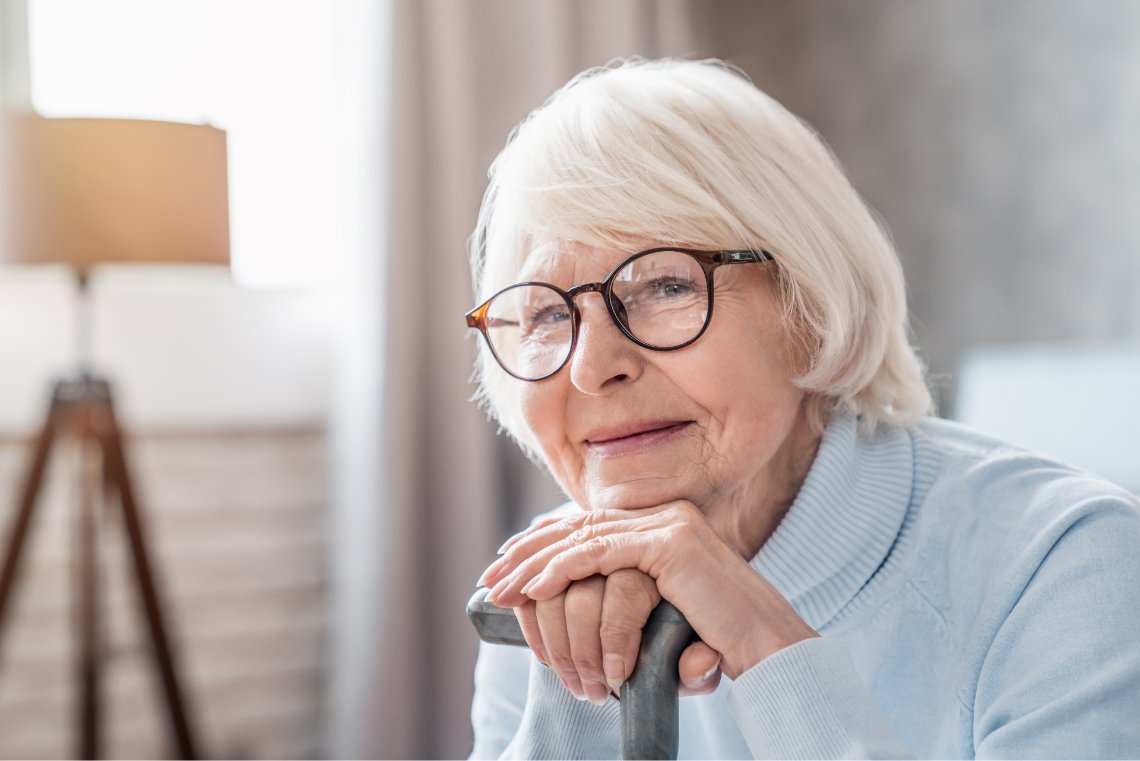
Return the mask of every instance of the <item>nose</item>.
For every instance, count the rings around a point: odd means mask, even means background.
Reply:
[[[613,321],[600,294],[596,293],[584,293],[576,300],[581,318],[578,331],[577,343],[571,358],[569,371],[571,383],[582,393],[594,395],[605,394],[622,384],[636,380],[644,370],[644,360],[637,345],[628,339]]]

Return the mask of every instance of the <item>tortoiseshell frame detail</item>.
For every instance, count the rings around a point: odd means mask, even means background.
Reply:
[[[565,290],[541,281],[530,281],[513,284],[499,291],[482,304],[465,314],[468,327],[479,330],[493,356],[506,373],[522,381],[537,382],[550,378],[562,369],[573,355],[576,345],[581,317],[573,299],[580,294],[594,292],[602,296],[612,320],[626,337],[639,346],[653,351],[671,351],[683,348],[693,343],[703,335],[711,321],[713,310],[713,272],[720,266],[732,264],[765,263],[775,259],[767,250],[727,250],[707,251],[666,246],[654,248],[636,253],[616,266],[603,281],[577,285]],[[647,344],[636,338],[620,316],[612,296],[612,289],[618,273],[636,259],[659,252],[676,252],[685,254],[696,260],[704,272],[708,291],[708,309],[705,321],[698,333],[690,339],[675,346],[661,347]],[[517,375],[506,367],[496,353],[487,333],[486,314],[492,301],[501,294],[514,288],[533,285],[545,286],[557,292],[564,300],[570,311],[572,323],[571,343],[565,360],[551,372],[539,378],[528,378]]]

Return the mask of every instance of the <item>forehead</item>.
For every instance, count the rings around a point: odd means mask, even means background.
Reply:
[[[639,251],[652,247],[651,243],[635,242],[626,247],[608,246],[599,246],[578,242],[555,241],[537,245],[526,255],[518,277],[519,281],[540,280],[562,285],[602,280],[623,261]]]

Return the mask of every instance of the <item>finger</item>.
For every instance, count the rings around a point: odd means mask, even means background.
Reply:
[[[546,652],[537,620],[535,603],[531,602],[514,608],[514,613],[519,623],[525,640],[536,657],[545,665],[549,665],[549,658]]]
[[[504,607],[512,607],[523,604],[528,598],[519,591],[553,559],[570,545],[562,545],[558,543],[545,548],[528,558],[518,567],[513,569],[505,567],[501,570],[508,573],[492,586],[487,598],[491,603]],[[512,564],[519,560],[508,555]]]
[[[667,536],[654,532],[626,533],[598,536],[581,545],[570,547],[547,559],[541,571],[519,589],[518,594],[536,600],[547,599],[562,592],[571,582],[597,574],[608,575],[622,568],[637,568],[655,579],[660,576],[660,562],[667,552],[677,550],[668,546]],[[507,585],[503,590],[513,598],[513,586]]]
[[[641,633],[650,614],[661,599],[652,578],[635,569],[621,569],[607,576],[601,614],[601,623],[599,629],[604,671],[608,687],[618,694],[622,685],[632,672],[636,662],[641,640]]]
[[[479,586],[493,586],[507,568],[509,560],[503,557],[507,552],[523,538],[536,531],[558,523],[566,519],[556,516],[548,516],[535,521],[525,529],[511,536],[496,552],[499,557],[488,566],[481,576],[477,584]]]
[[[546,652],[549,657],[548,663],[571,693],[580,700],[587,699],[582,684],[577,674],[571,653],[565,613],[565,595],[561,594],[535,605],[538,625]]]
[[[593,703],[599,705],[605,702],[609,695],[609,689],[605,681],[605,673],[602,666],[602,648],[599,633],[601,623],[603,598],[607,581],[604,577],[594,576],[571,585],[566,592],[565,603],[566,624],[571,656],[586,697]]]
[[[563,519],[546,518],[509,539],[500,550],[502,556],[491,564],[480,579],[480,585],[493,587],[509,572],[530,557],[542,550],[566,539],[570,539],[572,544],[579,544],[595,536],[644,528],[660,526],[662,517],[677,508],[675,504],[648,508],[583,511]]]
[[[541,535],[521,542],[504,558],[508,563],[517,566],[493,586],[488,598],[495,604],[510,607],[522,603],[526,596],[522,589],[550,563],[564,553],[612,536],[639,535],[663,527],[651,517],[647,519],[606,520],[584,519],[573,524],[551,526],[544,530]],[[630,511],[597,511],[589,516],[603,512],[620,513]],[[549,541],[558,536],[563,536],[558,541]],[[585,578],[594,574],[590,573],[576,578]],[[524,555],[528,552],[534,552],[529,558]],[[541,542],[551,542],[540,547]],[[608,570],[616,570],[619,565]]]
[[[566,518],[547,517],[510,538],[500,549],[500,557],[491,563],[480,578],[478,584],[493,588],[511,571],[521,563],[573,531],[585,513]]]
[[[720,664],[721,654],[703,642],[698,641],[688,646],[682,654],[678,666],[680,679],[679,692],[680,696],[687,696],[708,694],[716,690],[720,682],[721,674]]]
[[[496,554],[501,555],[505,553],[519,540],[523,537],[535,531],[557,523],[565,519],[565,516],[547,516],[534,521],[525,529],[513,535],[497,550]]]

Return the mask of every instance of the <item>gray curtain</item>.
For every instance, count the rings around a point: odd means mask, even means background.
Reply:
[[[24,110],[31,108],[27,8],[26,0],[3,0],[0,4],[0,110]]]
[[[474,389],[468,384],[474,347],[461,315],[473,303],[464,245],[475,219],[489,163],[504,142],[509,128],[575,72],[617,56],[687,54],[685,0],[575,0],[455,2],[451,0],[396,0],[393,27],[391,173],[391,227],[381,307],[387,357],[382,418],[383,583],[380,594],[376,661],[368,665],[369,695],[359,706],[361,735],[345,752],[366,757],[457,757],[470,751],[471,674],[477,642],[463,612],[475,580],[507,532],[521,525],[529,514],[557,505],[560,494],[468,401]]]

